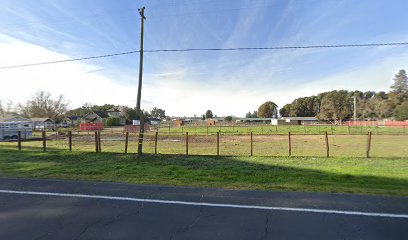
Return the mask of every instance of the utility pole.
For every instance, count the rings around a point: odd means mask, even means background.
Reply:
[[[138,144],[138,156],[141,157],[142,155],[143,144],[144,130],[144,119],[143,114],[140,107],[141,103],[142,78],[143,68],[143,49],[144,29],[144,21],[146,18],[144,14],[145,7],[143,7],[139,9],[138,10],[141,17],[141,26],[140,53],[139,74],[138,93],[137,98],[136,111],[139,117],[140,123],[139,133]]]
[[[354,98],[354,107],[353,120],[356,121],[357,120],[356,105],[356,96],[354,96],[353,100]]]

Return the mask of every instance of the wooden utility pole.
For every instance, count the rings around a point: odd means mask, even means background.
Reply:
[[[141,103],[142,78],[143,72],[143,49],[144,29],[144,21],[146,18],[144,14],[145,7],[143,7],[139,9],[138,10],[141,17],[141,21],[140,50],[139,76],[138,91],[137,97],[136,112],[137,112],[140,120],[140,125],[138,141],[138,156],[140,157],[142,156],[144,128],[144,119],[143,114],[140,107]]]

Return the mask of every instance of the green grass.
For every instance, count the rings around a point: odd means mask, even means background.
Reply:
[[[362,194],[408,196],[408,158],[355,158],[335,157],[327,159],[320,157],[315,158],[309,157],[240,157],[192,156],[188,157],[176,155],[147,155],[142,158],[135,158],[135,154],[105,153],[96,153],[81,151],[72,152],[56,150],[45,152],[39,151],[35,148],[19,152],[14,148],[1,145],[0,150],[0,175],[36,178],[67,179],[109,181],[145,184],[160,184],[165,185],[243,189],[320,192],[353,193]]]
[[[330,156],[335,157],[365,157],[367,146],[367,135],[328,135]],[[373,135],[372,139],[370,155],[373,157],[404,157],[408,156],[408,143],[408,135]],[[253,135],[252,148],[253,146],[253,156],[288,156],[288,135]],[[291,137],[292,149],[292,156],[305,157],[326,157],[326,147],[324,135],[294,135]],[[221,134],[219,146],[221,156],[250,156],[251,148],[251,140],[250,135],[241,135]],[[189,135],[189,155],[216,155],[217,151],[217,135]],[[186,149],[185,136],[174,134],[176,135],[159,134],[157,148],[157,152],[161,154],[186,154]],[[108,131],[103,133],[102,138],[102,152],[123,153],[125,148],[124,135],[120,133],[113,134]],[[79,135],[75,134],[73,141],[73,151],[78,152],[95,152],[94,136],[92,134],[88,135]],[[66,138],[61,138],[58,140],[51,136],[47,141],[48,151],[53,151],[68,150],[68,142]],[[22,147],[23,151],[42,151],[42,141],[22,142]],[[143,148],[145,153],[154,153],[154,140],[155,136],[151,134],[146,134]],[[130,136],[130,140],[128,149],[129,153],[134,153],[137,149],[137,136],[133,132]],[[0,142],[0,147],[11,150],[16,148],[17,142]]]

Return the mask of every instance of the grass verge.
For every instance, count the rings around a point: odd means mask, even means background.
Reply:
[[[8,148],[0,148],[0,175],[37,178],[88,180],[109,181],[145,184],[155,184],[181,186],[208,187],[238,189],[322,192],[349,193],[379,195],[389,195],[408,196],[408,158],[330,158],[294,157],[290,158],[282,157],[240,157],[192,156],[188,157],[176,155],[148,155],[138,159],[132,154],[79,152],[57,151],[48,152],[30,151],[19,152]]]

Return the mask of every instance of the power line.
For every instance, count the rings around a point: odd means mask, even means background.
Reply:
[[[240,51],[263,50],[278,50],[301,49],[307,49],[330,48],[343,48],[354,47],[352,48],[361,47],[368,47],[391,46],[407,46],[408,42],[394,42],[390,43],[380,43],[358,44],[348,44],[326,45],[320,45],[298,46],[292,46],[270,47],[250,47],[228,48],[198,48],[176,49],[164,49],[148,50],[144,50],[145,53],[172,52],[185,52],[208,51]],[[0,67],[0,70],[27,67],[53,64],[70,62],[88,60],[118,56],[139,53],[139,50],[135,50],[133,51],[123,52],[110,54],[70,59],[51,61],[34,63],[17,65],[6,66]]]

